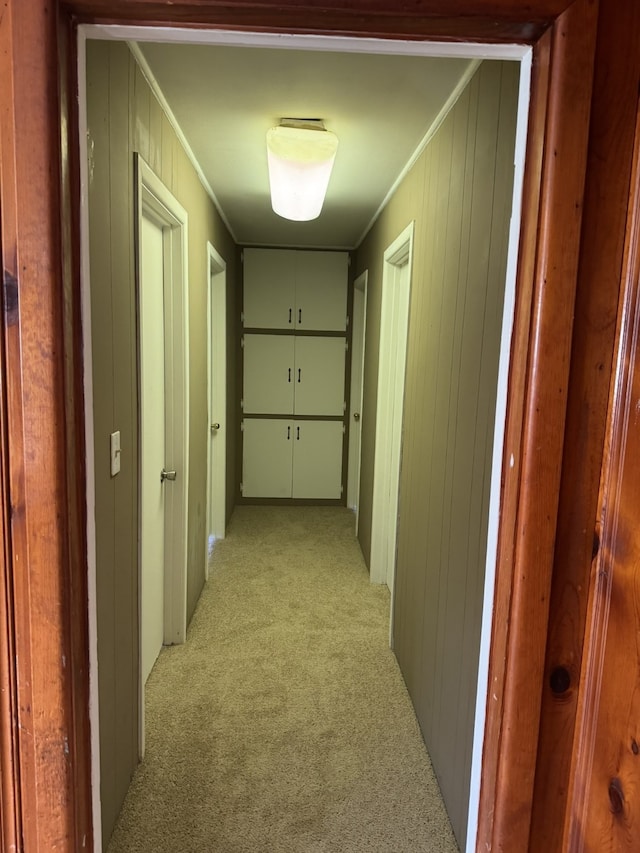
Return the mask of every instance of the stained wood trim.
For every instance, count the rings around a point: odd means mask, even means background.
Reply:
[[[634,815],[637,805],[637,779],[624,766],[624,755],[637,735],[638,717],[633,713],[624,722],[630,729],[628,741],[624,742],[625,728],[600,718],[600,699],[603,682],[617,681],[620,687],[614,704],[623,709],[638,704],[628,697],[637,690],[637,631],[624,637],[625,648],[617,646],[610,634],[612,595],[625,596],[629,610],[637,610],[637,512],[640,502],[636,462],[640,456],[640,437],[634,419],[640,387],[640,108],[637,115],[633,173],[629,199],[621,293],[616,336],[616,361],[611,377],[611,388],[604,463],[598,503],[593,561],[589,585],[588,616],[573,749],[568,806],[565,812],[563,850],[582,851],[586,839],[594,839],[600,849],[618,849],[621,835],[630,849],[637,849],[640,835]],[[594,773],[594,754],[605,747],[618,759],[605,768],[611,778],[603,778],[601,762]],[[610,781],[616,776],[623,807],[617,811],[606,792]],[[614,664],[629,659],[629,666],[619,671],[605,670],[607,657],[612,654]],[[606,697],[611,704],[613,696]]]
[[[540,639],[546,636],[555,539],[572,332],[591,95],[591,83],[597,19],[595,5],[578,1],[557,21],[545,40],[536,47],[522,230],[522,251],[519,264],[516,324],[510,378],[505,449],[503,511],[498,547],[499,559],[489,680],[489,690],[478,847],[499,851],[528,850],[545,654]],[[535,183],[535,169],[540,168],[540,184]]]
[[[73,543],[73,528],[85,528],[76,501],[83,500],[82,462],[68,456],[66,411],[76,423],[81,423],[81,408],[64,378],[61,204],[60,112],[56,77],[49,70],[58,66],[56,16],[50,8],[5,3],[0,20],[3,85],[0,89],[2,250],[5,290],[3,385],[6,389],[6,431],[3,436],[4,468],[5,568],[4,588],[6,652],[13,658],[3,664],[14,693],[2,707],[2,741],[8,762],[2,766],[3,837],[18,850],[80,849],[75,840],[91,833],[75,803],[91,795],[79,767],[90,768],[87,741],[76,744],[76,734],[85,730],[88,711],[88,667],[75,668],[79,660],[86,659],[86,595],[82,594],[86,556],[81,542]],[[33,44],[40,45],[34,62],[25,62],[24,57],[34,57]],[[12,786],[15,806],[12,811],[7,795]],[[77,492],[68,489],[71,482],[77,482]]]
[[[595,3],[579,0],[554,25],[551,39],[543,33],[570,4],[568,0],[536,0],[532,2],[451,0],[443,17],[441,0],[423,0],[419,5],[391,0],[351,0],[347,9],[337,2],[279,4],[272,0],[252,4],[143,0],[81,0],[60,3],[62,27],[78,21],[203,24],[240,29],[474,40],[536,42],[537,86],[544,92],[548,73],[550,120],[537,122],[547,145],[541,168],[543,177],[540,212],[537,208],[537,190],[528,165],[526,213],[529,219],[520,260],[520,287],[527,289],[527,274],[535,284],[530,305],[518,307],[505,461],[514,452],[514,472],[508,467],[501,540],[496,613],[512,626],[502,639],[494,633],[491,673],[504,681],[490,686],[504,699],[505,721],[490,702],[485,755],[497,749],[495,778],[485,775],[481,802],[496,815],[487,837],[495,850],[526,850],[535,748],[558,475],[570,338],[581,197],[576,185],[580,171],[584,174],[585,112],[591,74],[588,45],[593,37]],[[75,385],[81,348],[79,320],[65,297],[61,230],[60,130],[64,151],[74,135],[69,124],[60,125],[57,85],[66,72],[66,62],[56,76],[56,0],[2,0],[0,67],[12,69],[14,86],[0,86],[3,266],[16,272],[21,299],[11,324],[5,323],[5,362],[0,364],[7,393],[7,441],[10,452],[9,495],[4,494],[6,518],[11,504],[9,584],[14,598],[18,720],[6,718],[7,708],[0,705],[3,735],[19,730],[20,805],[15,813],[28,851],[74,850],[86,829],[86,851],[92,848],[91,830],[74,785],[86,786],[86,775],[77,765],[90,759],[82,731],[89,675],[79,667],[75,684],[62,660],[80,662],[86,651],[81,630],[71,633],[75,604],[84,597],[85,559],[69,559],[74,524],[82,525],[82,514],[68,484],[84,485],[81,457],[70,454],[65,432],[69,422],[82,423],[82,403]],[[79,273],[74,253],[65,291],[72,295]],[[1,769],[2,791],[16,790],[9,764]],[[540,138],[532,143],[530,158],[542,155]],[[73,346],[61,347],[67,329],[73,329]],[[534,100],[542,115],[546,101],[541,93]],[[72,359],[71,374],[66,374],[65,357]],[[540,242],[535,253],[536,227],[540,227]],[[527,405],[515,399],[520,388]],[[515,727],[523,710],[522,729]]]
[[[237,3],[232,0],[178,0],[170,5],[156,0],[62,0],[62,8],[86,23],[120,23],[153,25],[180,24],[193,27],[210,26],[257,30],[269,32],[290,31],[319,34],[339,32],[344,35],[389,36],[419,40],[426,35],[437,40],[535,43],[555,20],[571,5],[571,0],[537,0],[521,5],[509,0],[451,0],[445,4],[440,0],[421,0],[420,4],[401,0],[368,0],[346,4],[336,0],[290,0],[286,3],[276,3],[271,0]]]
[[[0,677],[3,688],[0,692],[0,768],[1,836],[3,849],[17,849],[22,829],[22,795],[20,769],[18,671],[16,656],[16,641],[14,579],[14,547],[25,553],[25,525],[12,522],[13,501],[10,471],[10,452],[23,454],[22,445],[10,440],[10,433],[21,435],[21,393],[19,372],[18,287],[18,270],[16,216],[15,138],[12,132],[12,101],[0,93],[0,254],[2,261],[2,324],[0,332],[0,368],[2,379],[0,390],[0,451],[2,512],[0,516],[2,544],[0,559]],[[2,89],[6,94],[13,89],[13,71],[11,59],[13,48],[12,16],[9,8],[0,19],[0,76],[4,83]]]
[[[630,184],[636,98],[640,81],[640,53],[633,47],[640,42],[640,8],[636,2],[617,3],[615,15],[600,13],[588,164],[589,182],[585,196],[582,239],[571,363],[571,372],[557,536],[543,690],[542,715],[534,797],[534,811],[530,843],[533,850],[561,849],[571,761],[571,747],[579,687],[596,516],[624,244],[626,210]]]

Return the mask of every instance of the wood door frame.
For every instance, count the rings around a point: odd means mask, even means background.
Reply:
[[[207,530],[205,546],[205,580],[209,575],[209,538],[212,534],[217,539],[225,538],[226,518],[226,461],[227,431],[226,368],[227,342],[226,304],[226,263],[211,243],[207,241],[207,332],[208,433],[207,438]],[[215,435],[216,448],[212,451],[211,429],[214,422],[220,423]]]
[[[90,778],[85,482],[78,232],[79,199],[74,28],[78,22],[181,24],[283,31],[534,44],[534,74],[505,447],[505,470],[491,656],[491,696],[487,716],[479,843],[496,850],[528,850],[532,811],[565,814],[564,776],[546,776],[546,790],[534,790],[542,694],[546,694],[545,651],[558,517],[569,504],[559,500],[565,453],[565,417],[570,400],[566,457],[581,434],[572,416],[590,379],[593,414],[581,443],[597,473],[600,468],[614,331],[608,326],[596,329],[589,316],[597,292],[601,307],[615,311],[621,268],[618,209],[626,209],[633,137],[627,104],[637,86],[637,65],[627,65],[637,31],[633,0],[601,7],[589,0],[536,0],[522,5],[500,0],[425,0],[414,6],[389,0],[330,0],[251,3],[135,0],[67,0],[33,3],[5,0],[0,26],[0,72],[7,83],[0,94],[1,246],[4,273],[1,418],[5,544],[1,657],[11,700],[1,706],[2,839],[7,846],[21,838],[29,851],[87,849],[92,845]],[[586,497],[571,517],[568,531],[590,531],[597,497],[591,478],[584,481]],[[584,193],[594,67],[597,81],[589,179]],[[572,746],[556,736],[556,756],[570,756]],[[597,255],[598,278],[589,264],[578,265],[581,256]],[[579,582],[588,570],[581,556],[572,572]],[[602,213],[613,211],[617,229],[610,235]],[[591,370],[586,354],[597,345],[598,371]],[[623,95],[609,90],[612,67]],[[580,623],[576,626],[577,649],[581,649]],[[594,59],[596,33],[603,33]],[[605,135],[615,127],[616,143]]]
[[[371,530],[370,578],[372,583],[388,584],[389,570],[395,580],[395,561],[390,568],[386,560],[391,542],[397,543],[398,517],[389,518],[389,493],[392,487],[394,494],[398,492],[400,477],[401,431],[393,436],[390,430],[390,419],[395,415],[399,416],[402,425],[402,405],[396,406],[392,396],[401,384],[401,394],[404,401],[404,379],[406,371],[406,343],[408,339],[409,314],[415,221],[411,221],[384,251],[383,262],[378,380],[377,387],[376,431]],[[407,290],[401,294],[397,284],[405,266],[408,272]],[[390,587],[391,600],[390,639],[393,635],[394,584],[393,580]],[[405,344],[400,351],[393,345],[400,334]],[[391,460],[396,454],[398,462],[397,470],[391,470]],[[397,382],[399,372],[402,376],[402,383]]]

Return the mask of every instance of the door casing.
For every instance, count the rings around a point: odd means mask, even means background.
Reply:
[[[87,849],[93,840],[90,789],[86,468],[84,459],[83,360],[78,239],[79,175],[75,114],[74,28],[79,21],[140,22],[384,36],[528,43],[534,45],[534,78],[505,447],[505,467],[491,659],[491,699],[487,712],[479,842],[494,848],[527,850],[533,810],[565,819],[565,772],[546,775],[546,789],[533,793],[541,719],[540,696],[546,692],[545,653],[552,572],[564,447],[575,443],[592,461],[582,484],[588,495],[572,513],[569,531],[590,531],[596,502],[614,329],[588,316],[597,301],[599,318],[616,310],[622,249],[618,216],[613,233],[600,218],[626,209],[640,62],[633,48],[639,34],[634,0],[599,6],[586,0],[537,0],[525,6],[491,0],[424,1],[415,14],[388,0],[356,0],[348,6],[329,1],[321,8],[275,3],[210,6],[179,0],[163,8],[140,0],[66,0],[52,5],[8,1],[0,23],[1,110],[15,120],[2,123],[1,244],[6,300],[1,354],[4,504],[8,532],[3,570],[2,666],[9,689],[2,708],[2,836],[6,848],[22,839],[28,850],[47,850],[54,836],[62,849]],[[590,387],[588,433],[579,432],[573,420],[565,443],[566,400],[577,412],[583,387]],[[592,138],[598,142],[583,196],[594,67],[597,84]],[[553,736],[555,764],[562,770],[572,744]],[[590,566],[581,556],[571,567],[579,590]],[[562,731],[573,726],[573,705],[567,702]],[[60,740],[65,731],[66,750],[45,748]],[[580,253],[598,262],[579,266]],[[580,243],[584,200],[586,235]],[[596,373],[587,368],[596,348]],[[577,282],[581,309],[574,310]],[[574,331],[580,348],[570,350]],[[19,571],[26,562],[37,571]],[[55,790],[45,781],[55,774]],[[577,649],[582,645],[578,619]]]
[[[140,255],[140,231],[143,216],[147,216],[163,227],[165,328],[165,468],[176,471],[176,481],[165,481],[164,606],[164,645],[183,643],[186,638],[187,596],[189,457],[188,282],[188,214],[140,155],[136,155],[134,163],[134,179],[136,183],[137,212],[135,241],[138,300],[140,305],[141,260]],[[140,756],[144,756],[144,684],[140,664],[138,734]],[[139,624],[141,624],[142,585],[141,536],[139,536],[138,564],[139,568],[138,593]],[[140,384],[140,314],[138,310],[138,371]],[[141,446],[144,439],[142,430],[138,429],[140,467],[142,458]],[[141,524],[142,508],[139,504],[138,515]],[[140,484],[142,472],[139,467],[138,478]],[[138,492],[140,502],[142,491],[139,485]],[[88,278],[84,284],[90,289]]]

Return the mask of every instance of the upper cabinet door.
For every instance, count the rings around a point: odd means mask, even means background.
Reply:
[[[297,251],[293,250],[249,249],[244,249],[244,281],[243,326],[249,328],[293,329],[295,310],[295,272]]]
[[[297,251],[296,256],[295,293],[295,329],[306,330],[342,331],[346,330],[348,266],[348,253],[325,251]]]

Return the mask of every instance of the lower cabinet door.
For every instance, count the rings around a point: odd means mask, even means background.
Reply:
[[[341,495],[343,449],[343,421],[294,421],[292,497],[297,498],[322,499],[339,499]]]
[[[278,419],[243,419],[243,458],[242,493],[244,497],[290,498],[292,493],[292,458],[294,438],[294,423],[289,421]]]

